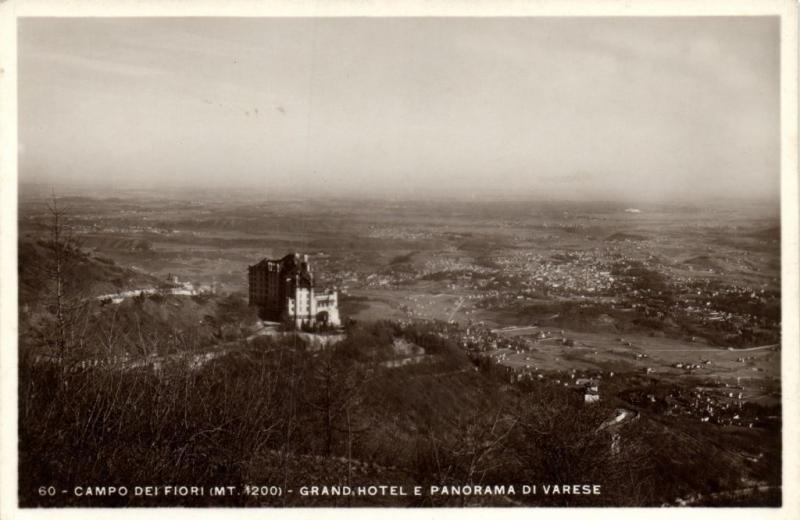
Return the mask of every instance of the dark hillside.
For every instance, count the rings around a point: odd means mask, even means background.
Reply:
[[[68,252],[64,271],[65,293],[75,297],[85,298],[132,289],[147,287],[157,287],[160,281],[150,276],[115,264],[113,260],[89,254],[77,249],[73,249]],[[34,307],[43,305],[48,296],[53,265],[52,253],[45,241],[24,240],[19,243],[18,255],[19,299],[20,305]]]

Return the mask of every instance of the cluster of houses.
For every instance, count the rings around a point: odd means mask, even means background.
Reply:
[[[138,289],[134,289],[96,296],[95,299],[104,304],[118,304],[127,299],[136,297],[160,295],[165,296],[169,295],[178,296],[194,296],[204,294],[212,294],[217,291],[215,285],[209,285],[195,284],[189,281],[182,281],[175,275],[169,274],[166,279],[166,286],[162,287],[146,287]]]
[[[665,415],[672,415],[692,417],[701,422],[730,426],[736,426],[752,428],[764,419],[745,406],[746,400],[742,386],[726,384],[719,388],[697,387],[691,390],[675,386],[666,390],[632,393],[626,397],[631,402],[640,406],[659,408]]]
[[[554,295],[597,295],[609,293],[614,285],[615,280],[603,253],[603,247],[590,250],[574,251],[554,256],[527,252],[515,252],[492,258],[504,274],[514,276],[519,282],[519,289],[527,289]]]

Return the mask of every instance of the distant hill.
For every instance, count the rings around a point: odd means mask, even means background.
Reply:
[[[131,289],[146,287],[156,287],[161,281],[151,276],[118,265],[112,260],[89,254],[79,250],[74,250],[69,253],[64,272],[65,292],[71,296],[85,298]],[[19,304],[35,307],[43,304],[51,284],[52,254],[45,241],[24,239],[18,243]]]
[[[246,327],[252,325],[254,314],[244,298],[238,294],[221,297],[211,294],[189,296],[154,293],[140,293],[115,304],[107,300],[98,300],[96,296],[140,289],[167,287],[164,282],[147,274],[116,265],[113,261],[74,250],[64,274],[66,302],[68,316],[80,316],[82,327],[74,332],[80,336],[79,349],[69,352],[73,359],[102,359],[107,356],[155,354],[162,355],[204,348],[242,337]],[[19,249],[19,303],[23,310],[20,314],[20,345],[28,354],[52,354],[51,345],[40,340],[42,335],[52,334],[52,311],[47,308],[53,303],[50,275],[50,253],[45,243],[21,242]]]
[[[646,240],[649,238],[642,235],[630,233],[621,232],[617,232],[609,236],[604,240],[609,241],[623,241],[627,240],[634,241],[641,241]]]
[[[100,250],[128,251],[145,252],[152,249],[152,243],[146,239],[126,237],[116,237],[87,235],[81,238],[84,246],[88,248],[94,248]]]
[[[751,237],[756,238],[763,240],[781,240],[781,230],[779,226],[776,226],[754,232],[750,234]]]
[[[714,259],[709,256],[705,255],[700,255],[687,259],[682,262],[684,264],[703,269],[721,270],[721,266]]]

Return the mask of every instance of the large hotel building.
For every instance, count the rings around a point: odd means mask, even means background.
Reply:
[[[265,258],[256,264],[248,267],[249,297],[249,305],[258,307],[260,318],[276,321],[288,321],[298,328],[304,325],[321,325],[340,326],[337,292],[332,290],[316,292],[313,274],[307,256],[294,253],[277,260],[272,260]]]

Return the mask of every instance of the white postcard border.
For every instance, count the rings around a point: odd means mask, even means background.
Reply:
[[[800,390],[800,314],[798,216],[798,100],[797,3],[787,0],[732,0],[722,1],[652,0],[626,1],[604,0],[566,1],[548,0],[528,1],[496,0],[403,1],[375,0],[272,0],[268,1],[152,0],[7,0],[0,3],[0,252],[0,455],[0,518],[47,518],[56,515],[66,518],[131,518],[152,514],[172,518],[220,517],[233,518],[242,515],[292,519],[314,517],[358,518],[393,517],[479,518],[488,514],[514,518],[529,518],[531,514],[557,518],[568,518],[612,514],[622,518],[638,518],[645,514],[653,518],[706,518],[719,515],[727,519],[774,518],[798,518],[800,470],[798,419]],[[16,29],[18,17],[177,17],[198,16],[259,17],[424,16],[428,17],[569,16],[781,16],[781,173],[782,308],[783,482],[783,508],[723,508],[651,509],[629,508],[528,508],[405,509],[216,509],[18,509],[17,504],[17,196],[17,98]]]

